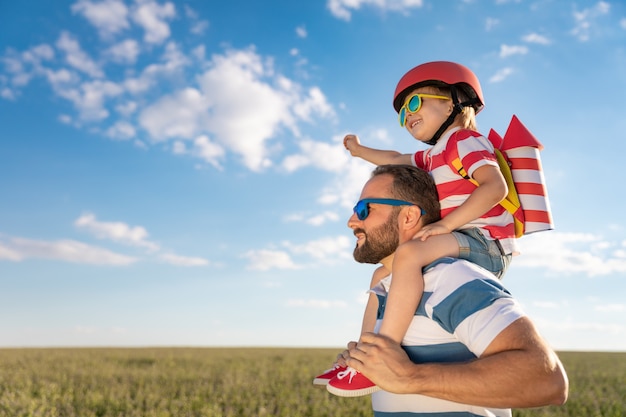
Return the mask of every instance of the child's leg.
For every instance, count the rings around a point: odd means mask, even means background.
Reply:
[[[424,241],[414,239],[400,245],[396,251],[392,268],[392,280],[388,295],[383,319],[379,333],[390,338],[400,344],[414,316],[423,293],[424,285],[422,270],[428,264],[442,257],[459,257],[459,248],[456,238],[451,234],[433,235]]]
[[[501,279],[508,267],[511,261],[511,255],[504,254],[502,247],[497,240],[487,239],[479,229],[475,228],[453,231],[452,234],[456,239],[459,247],[459,258],[467,260],[478,265],[491,272],[497,277]]]
[[[361,333],[374,331],[377,319],[378,305],[378,295],[370,291],[368,301],[363,315],[363,319]],[[337,360],[330,369],[314,378],[313,383],[315,385],[326,385],[339,374],[346,370],[346,365],[342,358],[338,356]],[[380,266],[374,271],[370,285],[370,290],[377,286],[381,280],[391,273],[384,266]]]
[[[374,332],[377,319],[378,305],[378,295],[370,291],[368,301],[364,312],[361,331],[361,334],[368,332]],[[380,281],[391,273],[384,266],[380,266],[374,271],[370,285],[370,290],[377,286]]]

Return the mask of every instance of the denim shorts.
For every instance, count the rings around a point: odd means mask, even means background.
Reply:
[[[469,229],[457,230],[452,232],[459,245],[459,258],[467,260],[478,265],[491,272],[497,277],[501,279],[511,262],[512,254],[505,255],[499,242],[496,240],[487,239],[478,228],[471,228]]]

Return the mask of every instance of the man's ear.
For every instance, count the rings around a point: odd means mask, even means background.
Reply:
[[[400,219],[399,224],[400,228],[406,230],[414,229],[419,227],[422,215],[419,206],[406,206],[401,212],[399,218]]]

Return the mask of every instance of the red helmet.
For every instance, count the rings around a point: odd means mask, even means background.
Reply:
[[[470,99],[477,99],[473,106],[477,114],[484,106],[484,101],[480,84],[478,79],[472,71],[463,65],[456,63],[444,61],[436,61],[418,65],[409,71],[402,77],[398,83],[394,95],[393,106],[397,113],[404,103],[407,94],[411,91],[419,87],[440,82],[460,88]]]

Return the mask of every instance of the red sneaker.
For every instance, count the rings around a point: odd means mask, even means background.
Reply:
[[[368,395],[381,389],[375,385],[366,377],[352,368],[347,367],[344,371],[338,372],[336,377],[331,380],[326,387],[328,391],[335,395],[345,397],[352,397]]]
[[[327,385],[329,381],[335,377],[339,372],[346,371],[347,367],[335,364],[332,368],[327,370],[322,374],[317,376],[313,381],[313,385]]]

